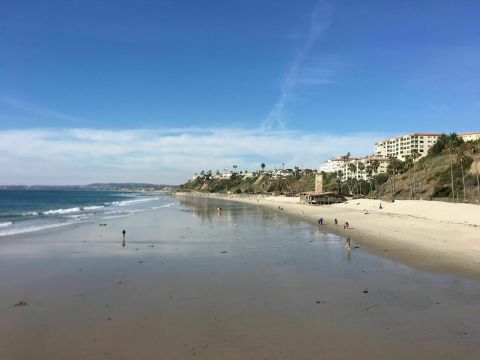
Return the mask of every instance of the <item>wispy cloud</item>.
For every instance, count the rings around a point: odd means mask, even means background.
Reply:
[[[314,46],[321,33],[330,26],[331,16],[332,10],[330,5],[324,1],[320,0],[316,4],[314,9],[310,16],[310,21],[308,34],[305,42],[303,46],[297,54],[290,66],[282,82],[280,95],[277,101],[270,111],[267,117],[263,121],[261,126],[265,129],[277,128],[284,129],[285,125],[284,114],[287,102],[295,85],[298,83],[302,65]],[[314,78],[319,85],[321,83],[317,73]],[[301,80],[304,84],[307,80],[304,73]],[[323,77],[324,84],[327,79]]]
[[[34,116],[51,120],[58,120],[65,121],[76,124],[77,127],[82,124],[91,125],[97,124],[97,123],[81,117],[75,116],[49,109],[43,107],[17,98],[0,93],[0,102],[5,104],[16,109]]]
[[[258,168],[260,163],[264,162],[270,167],[284,163],[289,166],[302,165],[306,167],[316,168],[323,161],[332,156],[342,154],[349,151],[353,154],[371,154],[373,142],[386,136],[386,134],[368,133],[345,134],[311,133],[288,131],[264,131],[256,129],[206,128],[184,129],[118,130],[101,130],[85,129],[37,129],[0,131],[0,184],[24,183],[29,184],[75,184],[99,181],[145,181],[157,183],[182,183],[194,173],[203,170],[221,170],[236,165],[241,169],[253,170]]]

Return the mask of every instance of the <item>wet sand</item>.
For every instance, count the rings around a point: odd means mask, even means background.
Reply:
[[[177,196],[190,196],[209,197],[245,203],[277,210],[280,206],[283,212],[316,224],[319,217],[324,217],[323,226],[332,232],[343,237],[350,236],[374,253],[414,266],[441,273],[456,273],[480,281],[480,206],[469,204],[457,204],[428,201],[395,201],[395,203],[366,199],[356,199],[340,204],[315,206],[315,205],[300,204],[298,197],[283,197],[244,195],[230,195],[197,193],[181,194]],[[346,231],[342,225],[346,220],[351,227]],[[339,223],[336,227],[333,221],[336,217]],[[382,210],[378,207],[382,203]]]
[[[213,359],[376,359],[420,358],[425,359],[477,359],[480,353],[480,283],[457,275],[432,273],[414,268],[371,253],[354,241],[350,251],[344,249],[344,239],[308,222],[265,208],[221,200],[188,198],[177,206],[110,220],[106,227],[90,224],[32,235],[0,239],[0,359],[181,359],[190,358]],[[121,230],[126,228],[126,246],[122,247]],[[27,306],[13,307],[20,300],[27,302]]]

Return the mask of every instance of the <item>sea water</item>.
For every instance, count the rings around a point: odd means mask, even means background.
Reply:
[[[168,205],[168,199],[158,193],[109,191],[72,190],[58,189],[38,190],[34,189],[14,189],[10,190],[0,190],[0,236],[19,234],[92,221],[99,221],[131,215],[135,213]]]

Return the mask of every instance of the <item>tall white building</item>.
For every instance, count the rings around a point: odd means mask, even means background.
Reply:
[[[470,133],[465,133],[457,135],[460,137],[466,142],[471,141],[475,141],[480,139],[480,132],[468,132]]]
[[[402,136],[398,136],[394,138],[381,141],[374,144],[374,155],[382,157],[394,157],[400,160],[404,161],[406,156],[411,156],[414,149],[418,151],[420,157],[426,156],[429,150],[435,143],[442,134],[434,133],[414,133]],[[480,139],[480,132],[470,132],[470,133],[456,134],[465,141],[472,141]]]
[[[407,155],[411,156],[413,149],[417,150],[421,157],[427,155],[428,151],[435,143],[441,134],[423,133],[414,133],[409,135],[400,136],[390,139],[380,141],[374,144],[374,155],[381,157],[394,157],[403,161]]]

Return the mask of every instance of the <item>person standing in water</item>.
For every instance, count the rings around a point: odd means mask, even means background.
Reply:
[[[123,247],[125,247],[125,242],[126,232],[124,229],[122,232],[123,237],[122,246]]]

